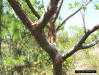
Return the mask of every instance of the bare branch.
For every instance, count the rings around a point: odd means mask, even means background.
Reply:
[[[78,44],[82,45],[91,33],[92,33],[99,29],[99,24],[95,26],[90,30],[89,30],[85,33],[81,39]]]
[[[89,44],[82,44],[81,49],[86,49],[92,47],[98,43],[99,42],[99,38],[96,39],[96,40]]]
[[[74,47],[69,50],[64,54],[62,56],[63,60],[64,60],[69,57],[77,51],[81,49],[88,48],[96,44],[99,40],[99,39],[95,41],[95,42],[85,46],[84,44],[83,46],[83,44],[90,34],[94,32],[99,29],[99,24],[95,26],[90,30],[85,33],[81,39]]]
[[[29,0],[25,0],[28,6],[31,10],[34,15],[35,15],[39,20],[40,16],[38,13],[33,7],[30,1]]]
[[[18,1],[14,0],[8,0],[9,3],[13,9],[20,19],[24,25],[25,25],[31,30],[32,30],[31,26],[33,23],[26,13],[21,7],[20,3]]]
[[[86,4],[82,6],[72,14],[65,19],[57,28],[56,31],[58,31],[61,26],[69,19],[77,13],[82,9],[86,7],[91,1],[92,0],[88,0],[90,1],[86,2]]]
[[[79,9],[69,16],[57,27],[56,31],[58,31],[61,26],[69,19],[73,16],[82,9],[80,7]]]

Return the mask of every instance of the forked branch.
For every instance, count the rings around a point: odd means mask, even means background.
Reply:
[[[69,57],[76,52],[81,49],[84,49],[89,48],[93,46],[99,42],[99,39],[97,39],[93,42],[87,45],[84,44],[84,43],[90,34],[94,32],[99,29],[99,24],[95,26],[90,30],[86,32],[78,43],[72,48],[66,52],[66,53],[62,55],[63,60],[64,60]]]
[[[41,17],[38,23],[41,30],[42,29],[43,29],[49,21],[54,14],[55,13],[56,13],[57,8],[59,1],[60,0],[50,0],[49,4],[46,11],[44,13]]]

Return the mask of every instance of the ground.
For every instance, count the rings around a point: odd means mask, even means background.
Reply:
[[[67,72],[67,75],[95,75],[99,75],[99,47],[95,48],[94,48],[84,51],[78,51],[78,52],[74,54],[74,61],[73,62],[75,67],[71,72],[71,70]],[[75,70],[95,70],[98,72],[95,74],[96,73],[90,74],[75,74]]]

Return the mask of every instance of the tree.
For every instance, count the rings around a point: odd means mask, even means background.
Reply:
[[[61,26],[70,18],[82,9],[86,7],[92,0],[90,0],[83,5],[76,11],[68,17],[59,25],[58,26],[57,28],[54,27],[55,25],[56,20],[58,17],[63,1],[64,0],[50,0],[49,4],[47,8],[47,11],[46,9],[42,16],[40,16],[38,12],[34,9],[30,1],[29,0],[25,0],[25,1],[29,7],[30,10],[31,8],[31,12],[38,18],[38,22],[32,21],[24,10],[21,6],[20,2],[19,2],[16,0],[8,0],[9,3],[14,10],[17,15],[25,26],[29,29],[32,35],[33,35],[37,42],[40,46],[40,47],[44,49],[48,54],[52,60],[53,64],[53,75],[62,75],[62,64],[65,60],[76,52],[82,49],[86,49],[91,47],[95,45],[99,42],[99,38],[98,38],[94,41],[88,44],[85,43],[85,42],[89,35],[93,33],[94,32],[99,29],[99,24],[98,24],[92,28],[92,29],[85,32],[85,34],[83,34],[82,38],[77,42],[78,43],[74,45],[76,46],[73,46],[70,50],[69,49],[66,53],[62,54],[59,53],[58,48],[56,48],[54,42],[55,44],[56,36],[57,32],[59,31]],[[51,42],[51,45],[48,41],[45,34],[44,35],[44,30],[46,26],[47,26],[51,33],[52,34],[53,42]]]

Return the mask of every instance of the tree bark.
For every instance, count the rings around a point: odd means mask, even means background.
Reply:
[[[57,64],[53,63],[53,75],[62,75],[62,62],[61,64]]]

